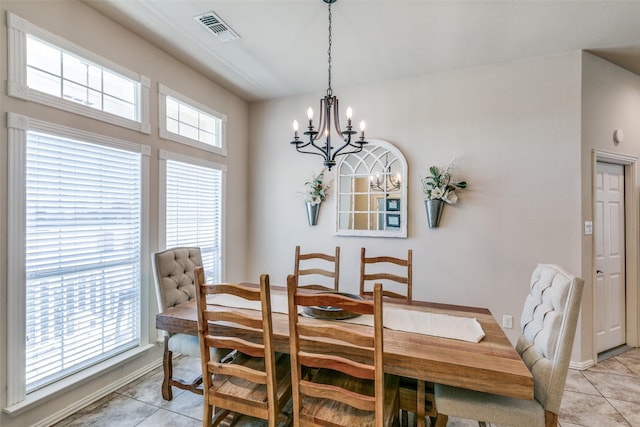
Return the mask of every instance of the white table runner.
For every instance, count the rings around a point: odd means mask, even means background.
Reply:
[[[225,294],[207,295],[207,304],[217,305],[236,308],[256,310],[261,310],[261,301],[250,301],[233,295]],[[272,312],[287,314],[288,312],[288,300],[287,295],[271,293],[271,308]]]
[[[383,304],[383,313],[384,327],[395,330],[435,336],[460,340],[477,343],[482,340],[485,334],[480,324],[476,318],[464,317],[440,313],[425,312],[407,307],[392,306]],[[259,301],[249,301],[232,295],[220,294],[208,296],[207,300],[208,304],[255,310],[261,310],[261,305]],[[287,296],[279,293],[273,293],[271,296],[272,312],[287,314],[288,310]],[[354,318],[341,321],[350,323],[373,326],[373,317],[370,315],[362,315]]]
[[[464,317],[446,314],[421,311],[408,308],[393,306],[383,306],[383,322],[385,328],[401,331],[454,339],[477,343],[481,341],[485,334],[480,324],[476,318]],[[344,320],[344,322],[373,326],[373,315],[362,315],[351,319]]]

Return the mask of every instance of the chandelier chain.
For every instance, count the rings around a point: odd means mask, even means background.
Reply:
[[[329,24],[328,29],[328,84],[327,95],[332,97],[332,88],[331,84],[332,72],[331,74],[332,68],[331,62],[332,58],[331,54],[332,46],[332,20],[331,3],[328,3],[328,20]]]

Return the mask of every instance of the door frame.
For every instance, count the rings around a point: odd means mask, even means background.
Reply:
[[[640,222],[638,208],[639,199],[637,195],[639,191],[637,180],[637,167],[638,157],[596,150],[592,151],[592,219],[596,218],[596,170],[597,162],[604,162],[624,166],[624,175],[625,187],[624,191],[625,213],[624,225],[625,243],[625,295],[626,315],[625,336],[627,345],[637,348],[640,344],[640,338],[638,333],[640,329],[638,312],[640,293],[638,287],[638,265],[640,261],[638,248],[639,242],[638,234]],[[597,365],[596,330],[596,271],[596,255],[595,238],[592,238],[591,287],[592,297],[592,353],[593,360]]]

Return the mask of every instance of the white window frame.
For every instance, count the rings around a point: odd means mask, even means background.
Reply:
[[[150,78],[134,72],[35,25],[18,15],[8,12],[7,16],[8,36],[8,80],[7,85],[8,95],[17,98],[38,103],[62,110],[141,132],[150,135],[149,104]],[[132,120],[99,110],[62,98],[29,88],[27,84],[27,35],[31,35],[41,40],[95,64],[100,67],[130,79],[138,84],[138,120]]]
[[[227,116],[216,111],[171,89],[164,85],[158,83],[158,101],[159,123],[159,137],[165,139],[180,143],[223,156],[227,156],[226,143],[226,128]],[[167,96],[171,97],[188,106],[220,120],[220,127],[218,136],[219,146],[211,145],[168,131],[167,124],[166,100]]]
[[[9,112],[7,116],[8,140],[8,223],[12,225],[8,230],[8,248],[7,289],[8,305],[7,322],[13,326],[7,330],[7,394],[5,412],[16,415],[34,407],[43,400],[62,392],[66,389],[108,370],[153,347],[149,342],[149,292],[147,284],[149,280],[149,230],[148,221],[143,219],[149,217],[149,168],[150,147],[38,120],[22,115]],[[141,237],[140,332],[140,345],[107,360],[30,393],[26,395],[25,372],[25,354],[26,348],[25,325],[26,297],[25,293],[26,267],[26,244],[25,240],[26,228],[26,148],[28,131],[37,131],[67,138],[87,140],[117,148],[141,153],[142,157],[141,173],[142,207]]]
[[[226,221],[226,199],[227,191],[226,180],[227,166],[211,161],[160,149],[159,156],[159,204],[158,208],[159,216],[158,233],[159,231],[158,240],[159,248],[166,248],[166,210],[167,194],[166,187],[167,183],[166,168],[167,159],[179,162],[191,164],[207,168],[216,169],[222,171],[221,184],[221,203],[222,207],[221,212],[221,247],[220,274],[222,282],[226,280],[225,268],[226,250],[226,229],[225,225]]]

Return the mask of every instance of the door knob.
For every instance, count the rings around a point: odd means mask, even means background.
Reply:
[[[597,270],[596,273],[598,275],[602,275],[603,273],[603,271],[599,270]]]

